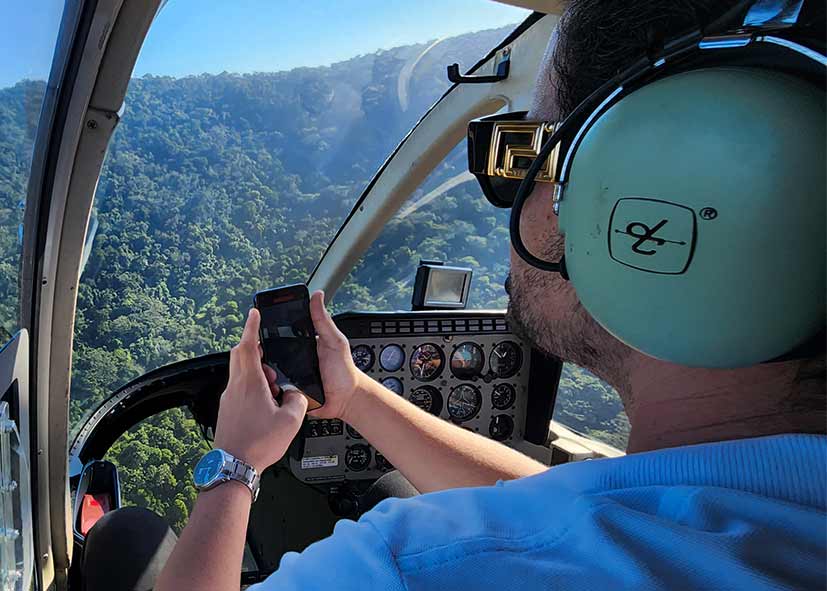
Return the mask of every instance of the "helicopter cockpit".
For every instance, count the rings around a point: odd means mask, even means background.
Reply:
[[[81,589],[85,537],[100,517],[123,506],[141,506],[161,515],[176,532],[185,524],[196,494],[190,480],[195,461],[210,448],[221,393],[227,381],[228,355],[256,290],[298,281],[324,291],[358,368],[422,409],[549,464],[622,455],[629,426],[615,392],[593,375],[536,351],[508,323],[504,282],[508,269],[508,212],[488,204],[467,169],[465,138],[469,120],[499,112],[527,110],[539,65],[563,3],[463,0],[417,3],[417,8],[382,2],[337,2],[335,7],[260,3],[213,5],[210,15],[184,0],[139,2],[70,0],[2,25],[21,48],[21,58],[4,58],[0,95],[0,188],[4,258],[0,318],[11,342],[0,353],[0,389],[8,423],[19,429],[18,459],[31,470],[31,485],[18,488],[14,522],[21,533],[8,547],[16,557],[19,589]],[[241,584],[258,582],[275,570],[284,551],[299,550],[329,534],[338,520],[355,518],[371,506],[372,484],[395,469],[366,439],[341,420],[308,418],[284,460],[264,473],[248,531]],[[411,304],[422,268],[462,270],[465,283],[454,303]]]

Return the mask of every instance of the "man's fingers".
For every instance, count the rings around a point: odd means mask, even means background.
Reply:
[[[258,341],[258,337],[260,322],[260,315],[257,309],[251,308],[248,315],[242,335],[241,339],[237,345],[231,350],[230,369],[231,373],[247,371],[260,367],[261,351]]]
[[[306,398],[298,389],[289,388],[283,390],[283,395],[281,405],[279,412],[289,416],[297,422],[302,420],[307,410],[308,402]]]
[[[269,388],[271,394],[274,398],[278,395],[280,388],[277,384],[278,375],[276,371],[270,366],[262,362],[262,368],[264,372]]]
[[[310,310],[311,316],[315,329],[323,344],[330,346],[346,344],[346,339],[336,326],[331,317],[327,312],[324,303],[324,293],[321,291],[315,291],[312,295],[310,301]]]
[[[262,368],[269,384],[275,384],[278,376],[276,371],[270,366],[262,362]]]
[[[241,339],[240,343],[248,344],[257,348],[259,342],[260,312],[255,308],[250,308]]]
[[[332,326],[332,321],[327,314],[324,304],[323,296],[323,291],[316,291],[311,295],[310,302],[310,313],[316,332],[323,338],[329,338]]]

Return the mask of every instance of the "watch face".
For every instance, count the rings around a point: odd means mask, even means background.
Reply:
[[[199,461],[194,470],[193,477],[196,487],[202,487],[208,485],[219,473],[223,464],[223,455],[221,451],[217,449],[209,452]]]

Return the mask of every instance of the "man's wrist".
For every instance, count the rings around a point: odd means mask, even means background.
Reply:
[[[243,502],[252,506],[253,499],[249,488],[243,483],[237,480],[229,479],[209,489],[200,491],[198,495],[198,498],[213,499],[221,503],[234,503]]]
[[[349,400],[347,405],[343,407],[340,419],[357,429],[362,417],[365,416],[365,409],[370,408],[375,395],[377,386],[382,387],[371,378],[360,371],[357,378],[357,384]]]

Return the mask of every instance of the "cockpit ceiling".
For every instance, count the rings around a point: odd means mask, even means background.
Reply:
[[[567,2],[563,0],[493,0],[501,3],[527,9],[546,14],[553,14],[557,15],[561,14]]]

